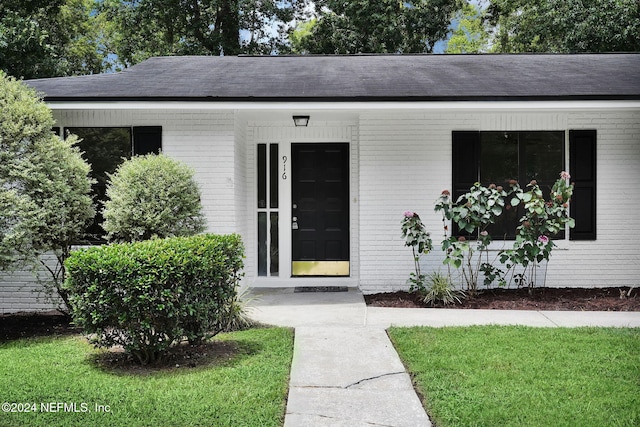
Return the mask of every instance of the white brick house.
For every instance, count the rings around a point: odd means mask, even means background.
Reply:
[[[156,57],[118,74],[35,80],[26,82],[45,94],[61,132],[68,130],[85,136],[85,144],[108,144],[85,129],[120,129],[133,139],[132,152],[138,151],[136,138],[144,134],[166,154],[195,168],[210,233],[241,233],[246,246],[246,283],[252,286],[291,286],[323,284],[357,286],[366,293],[404,289],[412,265],[411,255],[401,238],[399,225],[404,210],[418,211],[438,244],[442,231],[442,217],[433,211],[434,202],[443,189],[457,190],[488,175],[529,180],[544,164],[556,174],[565,169],[576,179],[576,194],[572,211],[579,225],[560,239],[548,265],[546,285],[557,287],[627,286],[640,284],[640,198],[637,188],[640,183],[640,54],[596,54],[588,55],[337,56],[271,57]],[[46,307],[35,303],[23,274],[0,283],[0,313]],[[440,268],[442,255],[436,249],[427,261],[429,268]],[[308,126],[295,126],[293,116],[308,116]],[[497,148],[498,158],[485,158]]]

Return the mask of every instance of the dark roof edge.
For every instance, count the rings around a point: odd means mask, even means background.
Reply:
[[[340,97],[99,97],[74,97],[70,96],[64,97],[44,97],[44,101],[49,102],[138,102],[142,101],[151,102],[198,102],[202,103],[211,102],[227,103],[232,102],[252,102],[261,103],[284,102],[319,102],[326,103],[333,102],[337,103],[354,102],[405,102],[409,103],[422,102],[508,101],[607,101],[640,100],[640,94],[633,95],[588,95],[544,96],[478,96],[456,97]]]

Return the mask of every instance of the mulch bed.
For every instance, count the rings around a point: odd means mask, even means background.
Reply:
[[[560,310],[579,311],[640,311],[640,290],[635,288],[631,289],[627,287],[614,288],[535,288],[530,293],[528,289],[507,289],[501,288],[482,291],[473,298],[465,300],[461,304],[451,305],[443,308],[470,309],[529,310],[541,310],[556,311]],[[423,303],[416,294],[404,292],[386,293],[364,295],[367,305],[379,307],[415,308],[432,307]]]
[[[640,289],[624,287],[616,288],[536,288],[530,293],[528,289],[507,289],[501,288],[482,291],[472,299],[463,300],[462,304],[451,305],[443,308],[472,309],[531,310],[607,311],[640,311]],[[80,330],[72,325],[69,318],[55,311],[43,313],[23,313],[7,315],[0,315],[0,343],[23,338],[43,336],[81,334]],[[412,308],[432,307],[421,302],[416,294],[405,292],[393,292],[368,295],[364,295],[367,305],[381,307]],[[170,359],[166,361],[173,364],[181,364],[177,359]],[[197,353],[208,353],[206,349],[198,349]],[[182,360],[187,364],[191,362]]]
[[[24,338],[46,336],[56,336],[78,334],[82,332],[77,328],[72,325],[69,317],[61,315],[59,311],[49,311],[51,312],[29,313],[21,313],[0,315],[0,342],[4,342]]]

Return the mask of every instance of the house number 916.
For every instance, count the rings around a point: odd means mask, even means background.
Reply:
[[[285,180],[287,179],[286,165],[287,161],[287,156],[283,156],[282,158],[283,162],[283,170],[282,179]]]

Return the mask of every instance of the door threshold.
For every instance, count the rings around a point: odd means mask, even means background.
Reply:
[[[294,293],[315,293],[319,292],[323,293],[328,292],[348,292],[348,287],[344,286],[298,286],[294,288]]]

